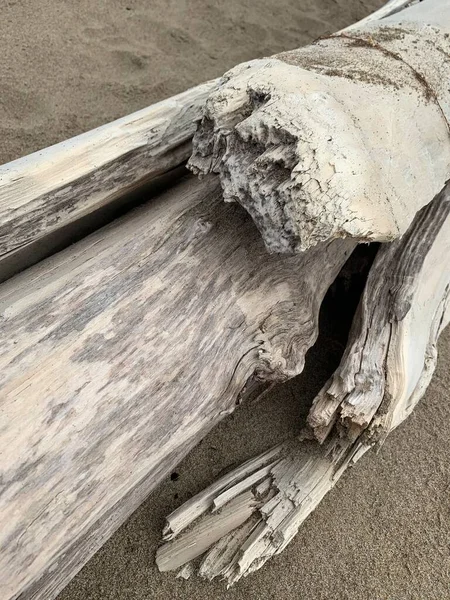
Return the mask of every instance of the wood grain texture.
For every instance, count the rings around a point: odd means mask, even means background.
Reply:
[[[319,303],[355,244],[340,240],[295,257],[268,256],[255,226],[240,206],[223,203],[216,179],[199,182],[189,179],[154,201],[0,286],[0,333],[4,342],[0,350],[0,469],[2,486],[0,496],[0,598],[52,598],[132,511],[159,480],[219,419],[234,409],[237,397],[252,380],[279,381],[301,372],[306,351],[316,339]]]
[[[382,442],[390,431],[407,417],[425,391],[435,367],[437,356],[437,338],[450,319],[450,184],[426,207],[420,211],[406,234],[399,240],[389,245],[382,245],[372,266],[352,327],[346,349],[339,367],[315,400],[309,416],[309,422],[318,440],[322,442],[334,429],[351,441],[362,439],[369,445]]]
[[[420,211],[406,234],[391,244],[382,245],[372,266],[341,365],[314,402],[309,417],[309,425],[316,438],[312,437],[309,428],[300,436],[269,450],[228,474],[169,515],[163,537],[166,542],[157,552],[157,564],[161,570],[176,569],[184,565],[185,577],[196,570],[190,562],[207,550],[198,568],[199,575],[208,579],[221,576],[230,585],[264,565],[271,557],[283,551],[305,520],[350,466],[356,463],[371,447],[380,445],[389,433],[409,416],[425,392],[432,376],[437,358],[437,339],[450,320],[450,184],[431,203]],[[243,522],[237,524],[230,514],[228,502],[238,507]],[[214,510],[218,502],[224,512]]]
[[[12,262],[12,258],[20,253],[20,263],[14,267],[15,271],[37,261],[32,244],[97,211],[187,160],[191,149],[191,139],[201,115],[201,108],[207,94],[217,85],[211,81],[118,120],[0,167],[0,277],[3,262]]]

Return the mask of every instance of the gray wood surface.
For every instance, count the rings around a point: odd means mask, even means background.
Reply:
[[[269,558],[281,552],[298,532],[299,528],[346,471],[374,446],[379,447],[390,433],[410,415],[426,391],[436,366],[438,337],[450,321],[450,184],[433,201],[419,212],[405,235],[391,244],[382,244],[371,267],[340,366],[315,399],[308,417],[310,428],[299,436],[268,450],[231,471],[179,507],[168,517],[163,533],[164,544],[158,549],[156,561],[161,571],[183,568],[186,577],[196,572],[208,580],[218,576],[231,585],[241,578],[262,567]],[[191,562],[206,552],[196,565]]]
[[[100,227],[98,214],[114,203],[115,207],[126,200],[126,195],[187,160],[191,149],[191,139],[201,115],[201,108],[208,94],[216,85],[213,80],[132,114],[88,132],[7,164],[0,166],[0,281],[48,255],[63,244],[68,245],[78,235],[81,227],[89,232],[89,218],[96,212],[97,218],[91,230]],[[77,228],[68,229],[69,225],[75,223]]]
[[[434,370],[437,358],[437,340],[450,318],[450,183],[432,202],[420,211],[405,235],[391,244],[382,245],[370,270],[368,278],[349,336],[347,346],[339,367],[315,400],[308,419],[318,440],[322,441],[336,430],[353,441],[359,437],[369,445],[384,441],[389,432],[407,417],[425,392]]]
[[[216,179],[199,182],[189,178],[158,198],[75,245],[0,285],[0,396],[1,400],[0,423],[0,597],[5,600],[16,598],[52,598],[60,590],[188,450],[234,407],[239,394],[255,379],[280,381],[302,371],[305,352],[316,339],[319,308],[324,294],[354,246],[353,242],[339,240],[300,256],[268,256],[253,222],[241,207],[223,203]]]

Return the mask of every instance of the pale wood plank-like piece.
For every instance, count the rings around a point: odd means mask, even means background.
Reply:
[[[309,423],[319,441],[323,441],[335,428],[352,442],[363,437],[367,443],[381,443],[388,432],[407,417],[426,388],[434,370],[437,355],[436,346],[437,338],[449,320],[450,277],[450,184],[434,201],[419,213],[410,229],[400,241],[381,247],[370,272],[365,291],[356,314],[345,353],[340,366],[315,400],[309,416]]]
[[[125,195],[186,161],[191,151],[191,139],[201,115],[201,108],[207,96],[217,84],[211,81],[113,122],[0,167],[0,281],[52,252],[52,247],[61,243],[56,234],[71,224],[86,218],[112,204],[123,200]],[[66,229],[64,233],[66,246],[71,242],[70,235]],[[42,243],[36,251],[36,242]]]
[[[253,512],[250,518],[236,529],[231,519],[220,521],[220,531],[228,531],[206,554],[199,569],[199,574],[209,579],[219,576],[225,578],[230,585],[249,573],[260,568],[270,557],[281,552],[292,539],[304,521],[348,468],[356,462],[373,446],[383,443],[387,435],[410,415],[428,386],[436,363],[438,337],[450,320],[450,184],[430,205],[422,209],[405,235],[391,244],[382,245],[372,266],[354,322],[347,349],[338,370],[316,399],[309,415],[309,424],[317,440],[304,441],[311,431],[252,460],[253,470],[239,468],[226,475],[225,486],[215,484],[196,496],[196,504],[203,507],[202,515],[192,510],[192,502],[177,509],[177,519],[184,527],[174,536],[166,529],[166,543],[158,550],[157,563],[161,570],[176,569],[199,555],[205,544],[204,520],[208,519],[208,535],[214,538],[215,530],[214,500],[226,491],[234,503],[239,505],[242,514],[246,507]],[[269,456],[271,462],[263,475],[263,483],[256,487],[254,478]],[[197,540],[196,545],[186,543],[193,539]]]
[[[2,476],[0,503],[0,597],[5,600],[16,598],[52,598],[135,508],[148,492],[205,433],[234,408],[237,399],[250,381],[284,380],[302,371],[305,352],[316,339],[320,303],[326,291],[353,248],[354,242],[340,240],[298,257],[268,256],[254,224],[240,206],[223,203],[216,179],[199,182],[191,178],[149,204],[0,286],[0,399],[0,469]]]

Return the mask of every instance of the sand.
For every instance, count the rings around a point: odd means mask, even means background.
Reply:
[[[208,583],[195,579],[186,582],[158,572],[153,561],[165,515],[230,467],[298,431],[313,397],[335,366],[343,349],[347,319],[335,298],[329,298],[322,316],[322,334],[314,349],[310,351],[303,376],[276,390],[262,401],[244,406],[212,432],[179,466],[176,480],[167,479],[105,545],[60,595],[59,600],[248,599],[355,600],[450,600],[450,454],[447,443],[450,438],[450,330],[441,337],[437,370],[428,392],[413,416],[389,438],[379,454],[369,453],[338,484],[309,519],[284,553],[227,592],[221,582]],[[0,100],[0,162],[11,160],[143,107],[221,73],[238,62],[296,47],[356,20],[382,4],[383,0],[230,0],[226,2],[196,0],[4,0],[0,8],[1,87]]]

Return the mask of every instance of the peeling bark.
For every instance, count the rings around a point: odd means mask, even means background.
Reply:
[[[198,174],[219,173],[226,200],[239,202],[249,212],[262,234],[268,251],[283,252],[303,251],[322,241],[342,237],[351,237],[359,241],[392,241],[406,232],[418,210],[431,201],[443,188],[450,172],[450,59],[450,7],[446,0],[426,0],[377,22],[369,22],[320,40],[306,47],[239,65],[224,75],[220,86],[207,100],[202,123],[194,138],[190,168]]]

